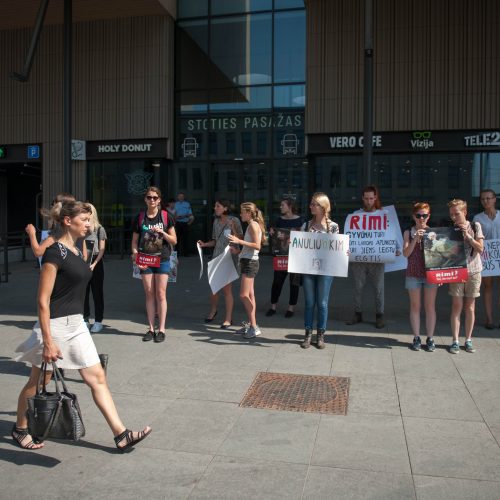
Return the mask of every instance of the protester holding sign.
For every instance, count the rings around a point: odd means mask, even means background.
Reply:
[[[333,280],[333,276],[328,275],[310,274],[303,274],[303,285],[305,300],[304,322],[305,330],[305,336],[301,346],[303,349],[309,348],[311,344],[315,310],[317,310],[317,329],[316,344],[317,348],[321,349],[325,348],[324,336],[326,330],[328,315],[328,306],[330,290]],[[304,224],[300,230],[317,233],[339,233],[339,226],[329,218],[331,209],[330,201],[327,195],[321,192],[317,192],[313,194],[309,207],[313,218]]]
[[[165,326],[167,311],[167,304],[166,293],[168,282],[168,274],[170,270],[170,253],[177,240],[174,224],[166,210],[161,210],[161,191],[156,187],[150,186],[145,194],[146,211],[141,211],[134,221],[132,241],[132,259],[139,267],[146,298],[146,308],[149,325],[149,329],[142,339],[144,341],[164,342],[165,338]],[[157,313],[159,321],[159,329],[155,334],[155,317]]]
[[[209,242],[198,241],[198,245],[203,248],[214,248],[213,259],[221,254],[229,243],[228,237],[233,234],[239,238],[243,238],[243,232],[239,219],[229,215],[230,207],[230,201],[223,199],[218,199],[214,204],[215,218],[213,224],[212,238]],[[232,283],[229,283],[222,288],[225,300],[225,318],[221,325],[221,329],[227,329],[232,323],[232,315],[234,303],[232,288]],[[213,292],[210,296],[210,311],[208,315],[205,319],[205,323],[211,323],[217,314],[218,294]]]
[[[254,289],[254,281],[259,269],[259,254],[262,244],[266,241],[264,220],[261,212],[254,203],[246,202],[240,205],[241,210],[240,215],[242,221],[248,224],[243,240],[236,235],[232,234],[228,236],[230,243],[243,246],[239,257],[241,276],[241,281],[240,296],[248,317],[248,321],[243,328],[244,338],[249,339],[261,335],[261,331],[256,322],[256,303]]]
[[[354,314],[352,319],[345,324],[350,325],[354,325],[363,321],[362,312],[362,300],[363,292],[367,278],[369,282],[373,285],[375,296],[376,321],[375,324],[376,328],[384,328],[384,263],[370,262],[351,262],[350,268],[351,268],[354,281]],[[377,187],[373,185],[369,185],[364,188],[362,194],[363,208],[353,213],[363,216],[376,211],[382,209]]]
[[[299,230],[302,225],[302,219],[297,213],[296,206],[294,200],[288,198],[281,201],[280,206],[281,215],[275,222],[274,226],[270,228],[269,233],[271,237],[272,244],[274,276],[271,291],[271,308],[267,311],[266,316],[272,316],[276,313],[277,305],[286,277],[290,275],[290,289],[289,304],[285,316],[287,318],[294,316],[294,308],[297,303],[300,288],[297,275],[288,273],[287,269],[278,269],[276,263],[282,261],[285,265],[287,262],[287,258],[280,258],[288,255],[289,235],[291,230]]]
[[[483,212],[474,216],[473,221],[479,222],[482,228],[485,240],[500,239],[500,211],[496,210],[496,193],[490,189],[483,189],[480,193],[480,200],[484,210]],[[486,276],[483,275],[482,281],[483,298],[486,316],[485,329],[494,329],[492,304],[493,302],[493,285],[495,280],[500,288],[500,277]],[[499,306],[500,304],[500,294],[499,296]]]
[[[403,233],[403,255],[408,258],[405,286],[408,291],[410,300],[410,319],[413,335],[412,349],[417,351],[421,349],[420,328],[421,298],[423,289],[427,336],[426,345],[428,351],[432,352],[436,349],[433,337],[436,323],[436,313],[435,304],[438,285],[427,282],[424,257],[423,241],[430,215],[430,207],[428,203],[419,202],[413,205],[412,214],[414,225]]]
[[[471,338],[475,320],[475,300],[480,294],[482,264],[480,255],[483,250],[483,235],[481,226],[477,221],[472,224],[466,219],[467,211],[467,203],[459,199],[454,199],[448,203],[450,217],[454,224],[455,229],[462,232],[467,260],[468,278],[465,283],[449,283],[449,293],[452,297],[452,307],[450,320],[453,340],[449,350],[453,354],[459,354],[459,342],[460,320],[462,310],[465,310],[465,351],[471,353],[475,352]]]

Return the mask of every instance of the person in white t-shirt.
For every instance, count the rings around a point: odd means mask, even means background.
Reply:
[[[500,239],[500,211],[496,210],[496,193],[491,189],[483,189],[480,193],[480,200],[483,207],[484,211],[474,216],[473,221],[480,223],[484,236],[485,240],[496,239]],[[486,316],[485,329],[494,329],[492,303],[493,305],[493,296],[494,282],[496,281],[500,290],[500,277],[482,277],[482,292]],[[499,306],[500,304],[500,292],[499,294]]]

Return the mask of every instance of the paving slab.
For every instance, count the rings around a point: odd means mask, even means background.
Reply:
[[[392,474],[388,473],[325,467],[311,466],[309,470],[304,490],[303,500],[333,499],[340,500],[370,499],[375,500],[415,500],[415,493],[411,474]]]
[[[394,376],[377,375],[359,375],[355,374],[350,377],[348,412],[350,414],[358,413],[365,414],[375,414],[399,416],[401,413],[396,384],[396,380]]]
[[[428,475],[444,477],[452,477],[468,479],[478,479],[500,481],[500,448],[486,425],[481,422],[471,422],[404,417],[405,431],[413,473],[419,475]]]
[[[346,468],[359,468],[364,470],[410,474],[410,467],[402,422],[400,417],[385,415],[363,415],[350,413],[346,416],[322,416],[312,457],[311,464],[316,465]]]
[[[479,480],[469,480],[458,478],[445,478],[415,475],[414,480],[415,487],[418,500],[447,500],[451,499],[456,500],[499,500],[500,483],[496,482]]]
[[[246,499],[251,500],[269,498],[276,500],[282,499],[286,500],[301,499],[307,468],[302,465],[264,461],[245,458],[246,459],[218,456],[210,464],[190,495],[188,499]]]

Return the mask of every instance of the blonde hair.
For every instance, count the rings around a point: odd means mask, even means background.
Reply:
[[[457,207],[461,210],[466,212],[467,210],[467,202],[463,200],[459,199],[454,199],[447,203],[448,208]]]
[[[94,205],[90,203],[87,203],[91,210],[90,227],[90,231],[92,232],[96,231],[102,226],[99,220],[97,211]]]
[[[330,220],[330,218],[331,206],[329,198],[324,192],[317,192],[312,195],[312,200],[313,200],[323,209],[325,216],[326,220]]]
[[[266,242],[265,225],[262,213],[253,202],[245,202],[240,205],[240,210],[250,214],[252,220],[258,223],[261,230],[261,242],[262,244]]]

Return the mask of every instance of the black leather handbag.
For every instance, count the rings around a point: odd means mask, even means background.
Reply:
[[[48,392],[45,384],[47,368],[47,363],[42,363],[36,394],[28,399],[28,406],[27,415],[29,433],[38,440],[42,441],[48,438],[70,440],[77,441],[86,434],[76,394],[70,393],[60,372],[55,363],[52,363],[53,371],[53,379],[55,383],[56,392]],[[61,383],[63,391],[60,390]]]

